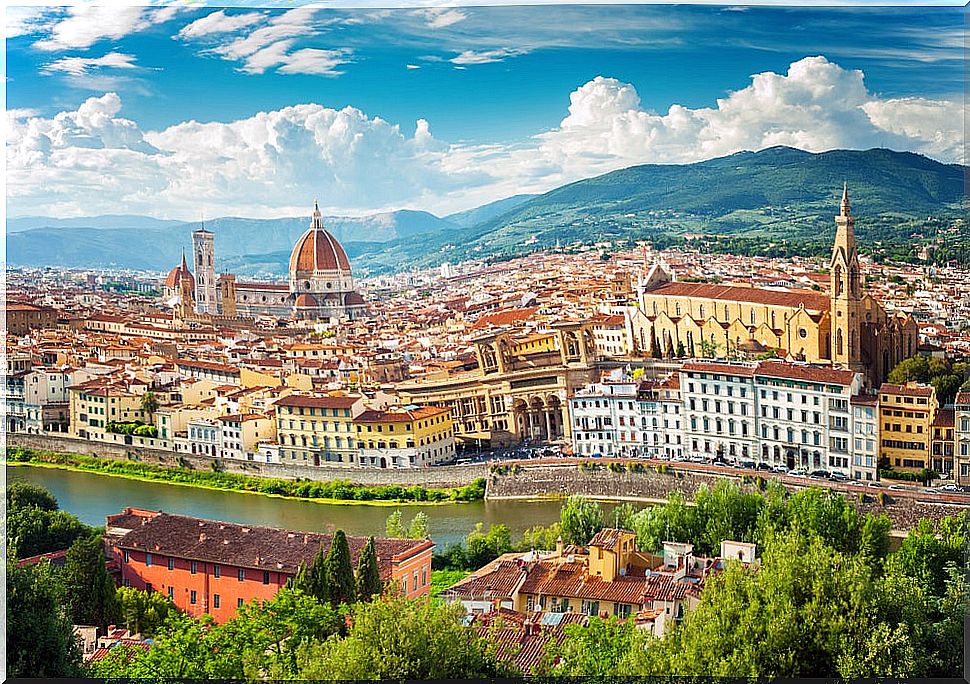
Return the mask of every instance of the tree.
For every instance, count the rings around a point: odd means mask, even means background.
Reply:
[[[603,515],[602,510],[598,504],[578,495],[569,496],[560,513],[560,524],[564,541],[568,544],[586,545],[595,534],[604,527]]]
[[[107,572],[105,556],[101,537],[92,535],[75,541],[67,551],[65,563],[61,573],[66,594],[66,605],[69,615],[75,624],[94,625],[102,629],[118,621],[120,611],[114,582]]]
[[[383,585],[380,575],[374,537],[370,537],[359,557],[355,581],[355,592],[358,602],[369,602],[382,593]]]
[[[177,609],[173,602],[167,597],[158,592],[149,592],[123,586],[117,589],[116,593],[121,617],[127,629],[133,633],[139,633],[147,637],[153,636],[156,632]]]
[[[45,488],[28,482],[20,481],[13,481],[8,484],[6,495],[7,510],[9,514],[15,511],[30,507],[49,512],[58,511],[58,504],[56,498]]]
[[[389,515],[386,521],[386,536],[389,538],[407,538],[407,531],[403,524],[401,510],[396,510]]]
[[[28,506],[23,508],[8,509],[7,526],[7,537],[12,543],[18,557],[25,558],[39,554],[67,549],[77,539],[91,534],[93,530],[68,512]]]
[[[9,555],[7,560],[6,609],[6,674],[12,678],[28,677],[41,679],[80,676],[82,654],[70,619],[64,610],[65,598],[63,587],[56,573],[46,561],[30,566],[22,567]]]
[[[651,334],[651,341],[650,345],[649,356],[656,359],[661,357],[661,352],[660,347],[656,333],[655,328]]]
[[[346,639],[331,638],[321,644],[314,644],[302,647],[298,655],[299,679],[350,680],[377,679],[381,680],[472,679],[513,676],[513,669],[497,659],[493,647],[473,630],[460,622],[465,611],[460,604],[442,604],[425,600],[414,601],[401,598],[386,597],[370,603],[357,604],[352,615],[352,624]]]
[[[327,594],[329,582],[327,575],[327,553],[322,543],[309,566],[301,564],[294,579],[294,587],[321,601],[329,601]]]
[[[486,532],[483,523],[479,522],[476,526],[466,537],[464,559],[467,567],[471,569],[477,569],[504,553],[512,551],[511,532],[508,526],[501,524],[492,524]]]
[[[356,597],[354,576],[348,542],[345,533],[341,530],[337,530],[333,536],[330,551],[325,561],[327,586],[324,595],[331,605],[335,607],[341,604],[349,604],[354,603]]]
[[[422,511],[418,511],[412,519],[408,528],[407,537],[411,539],[428,539],[430,536],[427,514]]]
[[[538,669],[543,676],[577,677],[608,677],[627,673],[626,662],[637,648],[642,649],[646,639],[643,632],[637,628],[632,620],[620,622],[615,616],[605,620],[594,616],[589,619],[588,627],[573,623],[564,628],[566,639],[560,643],[553,639],[546,643],[546,652]]]
[[[158,410],[159,406],[158,400],[154,392],[150,391],[143,392],[141,399],[141,409],[147,414],[149,422],[151,422],[153,414]]]

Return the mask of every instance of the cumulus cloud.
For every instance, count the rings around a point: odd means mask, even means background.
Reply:
[[[820,56],[795,61],[783,75],[769,72],[753,75],[749,84],[717,100],[714,107],[694,109],[675,104],[662,113],[646,110],[634,85],[599,76],[570,93],[568,111],[557,127],[514,144],[450,144],[434,137],[428,120],[417,120],[413,133],[352,107],[337,110],[318,104],[295,105],[229,122],[184,122],[160,131],[145,131],[121,115],[121,99],[114,93],[88,99],[76,109],[48,118],[8,113],[8,209],[12,215],[60,212],[69,214],[142,213],[188,217],[197,215],[200,204],[223,214],[261,216],[299,213],[314,196],[334,212],[421,208],[441,213],[455,211],[517,193],[546,191],[567,182],[640,163],[683,163],[782,144],[809,150],[882,147],[920,152],[948,162],[963,162],[961,103],[919,98],[881,98],[866,89],[862,72],[846,70]],[[267,64],[290,54],[288,46],[264,57]],[[328,61],[325,55],[309,55],[322,69]]]
[[[49,29],[50,21],[48,16],[49,8],[43,7],[27,7],[7,6],[5,10],[6,16],[5,24],[6,38],[10,39],[25,35],[30,35]]]
[[[524,50],[508,48],[497,49],[481,51],[467,50],[462,52],[458,55],[450,60],[451,63],[458,65],[466,65],[492,63],[502,61],[507,58],[517,56],[525,53]]]
[[[175,6],[154,9],[134,6],[114,5],[79,5],[67,8],[66,13],[49,25],[49,36],[32,44],[35,48],[46,51],[87,48],[104,39],[117,40],[131,34],[170,20],[187,8]]]
[[[75,75],[81,75],[100,68],[127,69],[137,69],[134,55],[115,52],[110,52],[99,58],[67,57],[56,60],[45,65],[40,69],[41,73],[49,74],[59,72]]]

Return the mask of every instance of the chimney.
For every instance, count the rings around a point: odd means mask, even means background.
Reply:
[[[199,542],[205,542],[206,540],[206,534],[204,533],[200,533],[199,538]]]
[[[562,557],[564,550],[564,542],[561,536],[558,536],[556,543],[556,550],[558,557]]]

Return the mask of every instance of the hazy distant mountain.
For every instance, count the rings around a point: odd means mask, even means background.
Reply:
[[[83,219],[46,219],[33,217],[8,221],[7,260],[14,265],[44,265],[74,267],[93,266],[108,267],[115,266],[163,270],[176,265],[183,247],[190,251],[191,233],[200,226],[197,222],[162,221],[148,217],[131,216],[127,217],[94,217]],[[284,251],[288,254],[295,242],[308,227],[309,217],[262,219],[224,217],[206,220],[206,228],[215,233],[218,268],[228,267],[243,256]],[[324,223],[340,242],[384,242],[396,239],[408,239],[425,233],[457,230],[456,226],[427,212],[402,210],[361,217],[324,217]]]
[[[528,194],[520,194],[499,200],[474,208],[445,216],[445,220],[462,228],[469,228],[489,220],[510,210],[537,196]]]
[[[441,219],[422,211],[398,211],[357,218],[325,218],[325,223],[343,244],[358,274],[364,275],[476,258],[515,255],[560,244],[634,241],[701,232],[735,236],[823,242],[831,239],[843,181],[848,181],[860,242],[908,243],[926,217],[950,218],[964,215],[964,166],[940,163],[919,155],[879,149],[864,151],[838,150],[816,154],[778,146],[758,152],[745,152],[693,164],[636,166],[566,185],[541,195],[511,197]],[[142,217],[96,217],[97,227],[84,227],[78,218],[41,227],[43,218],[8,220],[7,259],[13,265],[114,266],[166,269],[174,266],[197,223],[131,222]],[[285,273],[290,248],[307,226],[308,217],[276,219],[218,218],[205,223],[216,234],[217,268],[246,273]]]

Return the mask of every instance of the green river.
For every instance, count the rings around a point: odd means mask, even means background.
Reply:
[[[224,491],[209,490],[163,483],[133,480],[90,473],[28,466],[7,467],[7,481],[24,480],[43,486],[53,493],[62,509],[75,515],[89,525],[104,526],[106,516],[131,506],[203,518],[305,531],[325,532],[340,529],[351,535],[384,535],[386,517],[396,509],[390,505],[332,504]],[[555,500],[523,501],[503,501],[399,506],[406,523],[418,510],[428,514],[431,535],[439,549],[462,540],[479,520],[486,524],[503,523],[510,527],[515,536],[533,525],[547,525],[558,520],[561,502]]]

